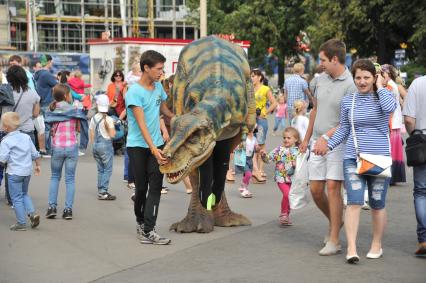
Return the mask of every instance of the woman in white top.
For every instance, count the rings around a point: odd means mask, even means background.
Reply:
[[[297,129],[299,133],[302,142],[304,138],[309,124],[309,119],[305,116],[306,112],[307,106],[305,102],[301,100],[298,100],[294,102],[294,110],[295,116],[291,121],[291,126]]]
[[[401,103],[400,95],[397,84],[395,83],[398,73],[395,67],[391,65],[386,64],[381,66],[382,72],[388,89],[393,93],[397,106],[391,117],[390,126],[391,132],[390,137],[391,149],[392,161],[393,159],[392,168],[392,173],[391,186],[399,182],[406,182],[405,164],[403,158],[403,147],[401,135],[402,121]]]

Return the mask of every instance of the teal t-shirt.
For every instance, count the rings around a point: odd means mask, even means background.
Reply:
[[[26,69],[26,73],[28,80],[28,87],[32,90],[36,91],[35,83],[34,81],[33,74],[27,70]]]
[[[145,122],[153,142],[156,147],[160,146],[164,144],[160,129],[160,108],[161,102],[167,100],[167,96],[160,82],[155,82],[155,88],[151,91],[144,88],[138,83],[133,84],[127,91],[125,99],[127,114],[128,124],[127,147],[137,147],[150,148],[143,137],[140,129],[134,116],[130,106],[137,106],[142,108],[144,112]]]

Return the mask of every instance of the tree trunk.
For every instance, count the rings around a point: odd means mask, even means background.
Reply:
[[[378,62],[379,64],[383,64],[387,63],[386,41],[385,33],[383,29],[379,28],[378,31]]]
[[[283,58],[279,58],[278,61],[278,87],[281,89],[283,87],[284,83],[284,70],[285,72],[284,64],[284,60]]]

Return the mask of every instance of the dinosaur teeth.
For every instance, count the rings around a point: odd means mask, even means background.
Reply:
[[[174,173],[168,173],[167,175],[169,179],[174,180],[178,178],[183,172],[184,171],[183,169],[179,171]]]

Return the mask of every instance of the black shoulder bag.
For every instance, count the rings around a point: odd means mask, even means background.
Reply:
[[[407,160],[407,165],[410,166],[415,166],[426,165],[426,134],[422,134],[424,130],[414,130],[410,135],[410,136],[406,141],[406,148],[405,148]]]

